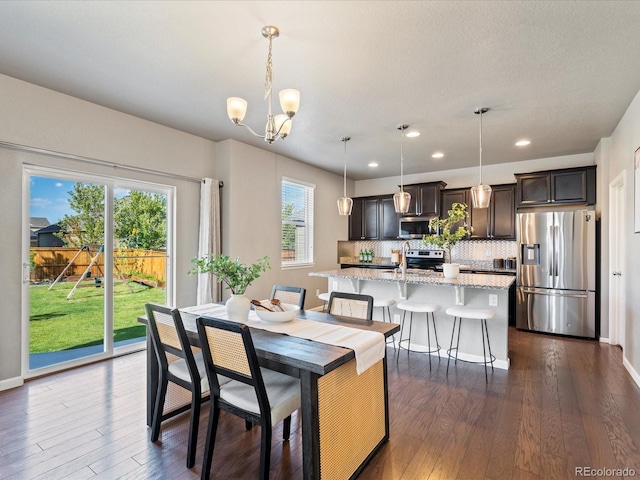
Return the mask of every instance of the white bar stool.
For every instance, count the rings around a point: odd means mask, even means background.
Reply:
[[[322,311],[325,312],[327,304],[330,298],[330,293],[326,292],[318,295],[318,300],[319,298],[322,302],[323,300],[323,307]]]
[[[447,367],[447,375],[449,368],[449,363],[452,355],[451,352],[455,349],[455,362],[457,365],[458,355],[458,351],[462,319],[480,320],[482,333],[483,351],[483,358],[484,362],[468,362],[471,363],[484,363],[486,384],[488,382],[487,363],[491,364],[492,372],[494,369],[493,364],[496,356],[492,356],[487,325],[487,320],[495,317],[495,311],[491,309],[482,309],[465,306],[453,306],[446,309],[446,314],[454,317],[452,333],[449,350],[447,352],[448,356]],[[456,320],[458,324],[458,334],[455,348],[453,345],[453,339],[455,334]],[[489,352],[489,358],[486,354],[487,348]],[[486,348],[485,345],[485,336],[486,338]]]
[[[385,316],[385,310],[386,308],[387,317],[390,324],[392,321],[390,310],[390,306],[396,304],[396,301],[392,299],[382,299],[374,297],[374,301],[373,305],[374,309],[377,308],[382,308],[382,321],[384,322],[386,321]],[[392,342],[395,350],[395,340],[393,336],[387,337],[387,343]]]
[[[397,308],[403,310],[402,327],[401,325],[400,339],[398,343],[398,351],[397,360],[398,360],[401,348],[405,348],[408,352],[417,350],[411,350],[411,334],[413,319],[413,313],[426,313],[427,326],[427,337],[428,343],[427,350],[419,353],[425,353],[429,355],[429,365],[431,371],[431,353],[437,353],[439,358],[439,352],[441,348],[439,344],[435,322],[434,312],[440,310],[441,306],[436,304],[428,304],[408,300],[397,304]],[[436,346],[435,350],[431,348],[429,321],[429,313],[431,313],[431,317],[435,338]],[[409,337],[403,340],[403,333],[405,322],[406,313],[408,311],[411,313],[409,321]],[[407,347],[402,346],[403,341],[408,343]]]

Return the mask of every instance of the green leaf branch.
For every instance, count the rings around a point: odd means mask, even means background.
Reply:
[[[441,248],[445,248],[448,253],[449,261],[451,261],[451,249],[460,241],[472,233],[473,229],[466,222],[468,214],[467,212],[468,206],[464,203],[453,203],[451,210],[448,211],[448,216],[443,218],[435,218],[430,220],[429,226],[438,233],[423,236],[422,243],[427,246],[432,245]],[[455,225],[462,221],[462,225],[454,229]]]
[[[253,281],[260,277],[262,273],[271,268],[268,255],[249,265],[241,264],[239,258],[232,259],[226,255],[222,254],[218,256],[206,255],[200,258],[193,258],[192,263],[196,266],[189,271],[190,274],[206,273],[210,273],[216,276],[218,282],[225,284],[225,288],[230,290],[234,294],[241,295],[245,293],[247,287],[251,285]]]

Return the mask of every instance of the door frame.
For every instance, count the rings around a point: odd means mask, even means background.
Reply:
[[[86,172],[80,170],[45,166],[34,164],[24,164],[22,169],[23,191],[22,209],[23,225],[30,225],[30,177],[34,175],[91,183],[98,183],[106,188],[105,209],[105,228],[104,257],[105,279],[113,279],[113,230],[114,190],[120,187],[134,189],[143,189],[150,192],[166,194],[167,198],[167,262],[166,303],[171,306],[174,301],[174,292],[175,224],[175,187],[158,183]],[[146,341],[114,348],[113,335],[114,316],[113,302],[107,299],[113,299],[113,281],[104,281],[105,299],[105,306],[103,318],[104,331],[103,340],[104,352],[33,370],[29,369],[30,344],[29,339],[30,284],[29,269],[30,240],[28,235],[23,232],[22,247],[23,270],[21,304],[22,308],[22,341],[21,372],[24,379],[32,378],[145,349]]]
[[[609,299],[609,344],[620,345],[624,352],[626,335],[625,326],[626,310],[625,306],[626,278],[624,270],[624,262],[626,247],[625,235],[626,229],[626,198],[627,178],[626,169],[620,172],[609,184],[609,269],[608,273]],[[613,280],[614,272],[622,273]]]

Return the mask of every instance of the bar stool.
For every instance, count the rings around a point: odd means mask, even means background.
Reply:
[[[323,303],[323,307],[322,311],[324,312],[326,311],[326,307],[330,297],[330,293],[326,292],[318,295],[318,299],[320,299]]]
[[[386,321],[385,316],[385,310],[386,308],[387,317],[390,324],[392,321],[390,310],[390,306],[396,304],[396,301],[392,299],[383,299],[374,297],[374,301],[373,305],[374,309],[377,308],[382,308],[382,319],[384,323]],[[393,336],[387,337],[387,343],[392,342],[395,350],[395,340]]]
[[[429,304],[408,300],[397,304],[397,308],[403,310],[402,327],[401,325],[400,339],[398,343],[398,351],[397,360],[398,360],[401,348],[405,348],[408,352],[416,350],[411,350],[411,335],[413,319],[413,313],[425,313],[427,322],[427,337],[428,343],[427,350],[420,353],[425,353],[429,355],[429,366],[431,372],[431,353],[438,353],[438,357],[441,348],[439,344],[435,322],[434,312],[440,310],[441,306],[436,304]],[[407,310],[411,313],[409,321],[409,337],[403,340],[403,334],[406,314]],[[436,346],[435,350],[431,348],[429,321],[429,314],[430,312],[435,338]],[[408,347],[402,347],[402,342],[408,342]]]
[[[446,314],[454,317],[452,333],[449,350],[447,352],[448,356],[447,367],[447,375],[449,368],[449,363],[452,356],[451,352],[455,349],[455,363],[457,363],[458,357],[458,351],[461,327],[461,322],[463,318],[473,320],[480,320],[482,333],[483,351],[483,362],[468,362],[471,363],[484,363],[486,384],[488,382],[487,363],[491,364],[492,372],[494,368],[493,364],[496,356],[492,356],[487,325],[487,320],[495,317],[495,311],[491,309],[482,309],[465,306],[453,306],[446,309]],[[453,348],[453,339],[455,334],[456,320],[458,324],[458,332],[456,346]],[[487,348],[489,352],[489,357],[487,358],[486,352]],[[486,348],[485,345],[485,336],[486,338]]]

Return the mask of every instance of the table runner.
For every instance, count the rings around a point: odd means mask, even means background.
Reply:
[[[247,322],[242,322],[250,327],[310,340],[330,345],[352,349],[355,353],[357,374],[361,374],[384,357],[386,349],[385,339],[383,333],[352,328],[340,325],[336,325],[296,318],[290,322],[280,323],[271,323],[260,320],[255,312],[251,309]],[[225,306],[217,304],[207,304],[198,306],[179,308],[180,312],[201,316],[208,316],[228,320]]]

